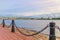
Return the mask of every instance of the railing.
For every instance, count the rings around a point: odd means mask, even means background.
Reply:
[[[37,35],[45,30],[49,27],[50,27],[50,31],[49,40],[56,40],[55,32],[55,28],[59,29],[60,31],[60,29],[57,25],[56,27],[54,22],[50,22],[49,25],[45,26],[46,27],[41,30],[32,34],[31,35],[28,31],[26,32],[30,34],[26,34],[21,31],[17,26],[14,20],[12,20],[11,24],[6,28],[12,27],[11,30],[11,32],[15,32],[15,28],[16,28],[18,32],[26,36],[32,36]],[[3,23],[2,27],[5,27],[6,26],[5,21],[3,18],[2,25]]]

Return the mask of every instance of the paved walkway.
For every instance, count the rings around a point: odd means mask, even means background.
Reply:
[[[34,40],[33,37],[31,37],[25,36],[17,32],[12,33],[11,30],[12,29],[4,28],[3,28],[1,24],[0,27],[0,40]]]

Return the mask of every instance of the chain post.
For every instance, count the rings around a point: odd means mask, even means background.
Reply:
[[[14,23],[15,25],[14,20],[15,19],[12,19],[12,27],[11,32],[15,32]]]
[[[3,19],[2,23],[3,25],[1,26],[5,27],[5,20]]]
[[[56,40],[55,31],[55,22],[50,22],[50,33],[49,40]]]

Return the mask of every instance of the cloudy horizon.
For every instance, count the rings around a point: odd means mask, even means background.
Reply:
[[[13,15],[20,16],[31,16],[45,14],[49,14],[56,13],[60,13],[60,7],[59,9],[60,5],[60,0],[0,0],[0,15],[3,16],[11,15],[15,16]]]

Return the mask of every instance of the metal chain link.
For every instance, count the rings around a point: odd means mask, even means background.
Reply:
[[[33,36],[38,34],[42,32],[46,29],[47,29],[48,26],[47,26],[44,28],[42,30],[30,35],[28,35],[20,31],[16,25],[15,23],[15,26],[20,33],[26,36]]]
[[[6,24],[7,28],[11,28],[9,27],[13,24],[10,24],[8,27]]]
[[[6,25],[6,24],[4,25],[8,28],[11,28],[9,27],[13,24],[12,23],[11,21],[10,25]]]
[[[60,32],[60,30],[59,26],[55,26],[55,28],[57,28]]]

